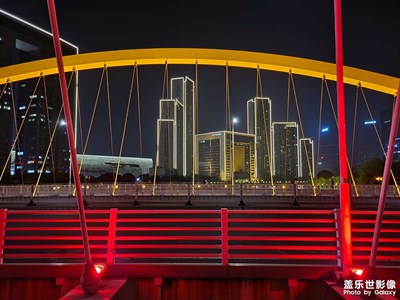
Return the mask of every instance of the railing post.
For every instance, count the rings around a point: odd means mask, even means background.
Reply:
[[[343,252],[343,248],[341,244],[342,240],[343,240],[341,234],[344,234],[342,233],[341,222],[341,214],[340,209],[334,209],[333,212],[334,212],[335,224],[337,244],[337,252],[336,250],[337,256],[337,265],[338,267],[342,267],[341,261],[342,262],[341,256]]]
[[[228,239],[228,212],[227,208],[222,208],[221,211],[221,256],[222,254],[221,262],[222,266],[224,266],[228,265],[228,246],[229,248]]]
[[[116,241],[116,229],[117,213],[117,209],[113,207],[110,211],[109,228],[108,232],[107,253],[107,265],[111,265],[114,264],[115,244],[116,244],[115,239]]]
[[[139,186],[137,180],[135,183],[135,196],[134,205],[139,205],[138,198]]]
[[[243,200],[243,187],[241,182],[240,184],[240,199],[239,206],[245,206],[245,204]]]
[[[187,186],[187,201],[185,205],[187,206],[191,206],[192,204],[191,205],[190,195],[191,197],[190,192],[190,183],[188,183]]]
[[[3,256],[4,250],[3,252],[4,247],[4,243],[5,233],[6,223],[7,209],[0,209],[0,264],[3,264]]]

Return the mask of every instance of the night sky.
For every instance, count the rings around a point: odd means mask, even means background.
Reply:
[[[79,47],[81,53],[120,49],[176,47],[210,48],[243,50],[295,56],[330,62],[335,61],[333,0],[275,1],[127,1],[117,1],[68,0],[56,2],[61,36]],[[344,64],[393,76],[400,77],[400,51],[398,15],[400,11],[400,1],[342,0],[343,22]],[[199,66],[199,132],[223,130],[225,126],[225,68]],[[158,113],[158,102],[162,95],[164,65],[139,68],[144,157],[155,157],[156,143],[156,120]],[[295,76],[296,88],[306,137],[317,138],[321,80]],[[246,101],[255,96],[256,71],[232,68],[230,74],[231,115],[239,118],[238,130],[246,131],[245,107]],[[113,117],[114,150],[119,148],[132,68],[110,69],[110,83]],[[273,121],[286,121],[287,73],[261,72],[263,87],[263,95],[272,99]],[[50,28],[46,1],[15,0],[7,1],[3,0],[0,7],[5,10],[47,30]],[[105,89],[103,88],[98,110],[94,123],[94,131],[89,142],[88,154],[110,154]],[[80,97],[82,102],[83,128],[87,130],[102,70],[80,72]],[[123,156],[139,156],[137,130],[136,101],[132,105]],[[378,118],[381,109],[391,107],[394,97],[367,91],[367,97],[373,113]],[[169,68],[169,77],[186,75],[195,80],[195,66],[171,66]],[[352,130],[353,114],[352,110],[356,88],[348,86],[346,90],[348,125]],[[334,126],[332,114],[325,96],[322,121],[323,126]],[[291,95],[290,121],[298,121],[294,108],[294,99]],[[365,107],[360,107],[360,120],[367,118]],[[335,96],[335,84],[330,83],[330,92]]]

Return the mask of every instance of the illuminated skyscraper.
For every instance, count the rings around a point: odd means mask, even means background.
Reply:
[[[256,173],[256,178],[264,180],[271,180],[271,173],[273,156],[272,155],[271,130],[271,102],[270,98],[256,97],[247,101],[247,133],[254,135],[255,143]]]
[[[12,135],[13,115],[12,104],[11,89],[9,85],[5,91],[4,91],[2,96],[0,100],[0,118],[1,122],[0,139],[0,173],[1,173],[7,161],[12,143]],[[10,162],[8,162],[6,170],[8,174],[10,171]]]
[[[216,131],[218,132],[205,133],[196,135],[197,152],[196,157],[196,165],[195,172],[201,176],[218,179],[224,181],[230,181],[232,173],[232,158],[234,161],[235,179],[243,179],[254,180],[255,176],[254,135],[243,133],[235,132],[234,141],[234,151],[233,153],[232,140],[232,131]]]
[[[184,144],[183,135],[183,107],[179,100],[175,99],[161,99],[160,102],[159,117],[157,123],[158,150],[157,168],[161,168],[157,171],[159,175],[164,175],[175,174],[182,175],[183,171],[183,148]]]
[[[9,84],[0,103],[1,107],[0,158],[0,167],[4,166],[11,149],[11,143],[15,138],[16,131],[15,122],[18,128],[24,123],[20,132],[18,142],[14,148],[16,152],[15,163],[16,173],[39,174],[44,163],[44,173],[55,173],[59,175],[68,173],[69,167],[69,152],[65,126],[58,126],[52,145],[52,150],[46,158],[45,154],[49,144],[51,133],[54,129],[59,111],[62,103],[59,88],[58,75],[43,76],[40,81],[33,79],[16,82],[12,84],[12,90]],[[0,67],[54,57],[53,39],[50,33],[7,12],[0,10]],[[61,40],[61,44],[64,55],[78,54],[78,48],[65,40]],[[70,92],[71,103],[75,98],[75,81],[72,80]],[[13,111],[13,106],[15,106],[17,120],[14,120]]]
[[[300,158],[299,165],[300,165],[299,172],[299,178],[301,178],[304,180],[308,180],[312,177],[316,176],[314,168],[314,147],[313,142],[314,141],[309,138],[303,138],[299,139],[299,160]]]
[[[272,125],[273,147],[273,167],[275,178],[282,181],[291,181],[298,178],[299,171],[299,167],[298,136],[298,127],[297,123],[293,122],[273,122]]]
[[[195,115],[196,115],[194,99],[195,86],[194,81],[187,77],[180,77],[171,79],[171,99],[176,99],[182,104],[183,112],[183,120],[182,139],[183,143],[182,154],[183,154],[182,161],[182,171],[177,172],[179,175],[188,176],[192,176],[193,170],[194,143],[195,139],[194,136],[196,131],[195,124]]]

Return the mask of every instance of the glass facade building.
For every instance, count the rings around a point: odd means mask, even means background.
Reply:
[[[159,118],[157,122],[158,151],[157,168],[165,170],[161,173],[170,174],[177,174],[181,175],[183,171],[183,148],[184,144],[183,135],[183,113],[184,113],[182,104],[176,99],[160,99]]]
[[[38,78],[8,84],[0,101],[1,130],[0,135],[0,166],[2,170],[6,163],[10,168],[10,159],[7,164],[7,159],[11,150],[12,143],[15,139],[18,128],[22,127],[13,151],[16,151],[15,164],[15,172],[23,174],[38,174],[43,167],[43,173],[60,175],[67,174],[69,170],[69,152],[66,129],[62,121],[57,125],[56,122],[62,103],[59,87],[58,75],[43,76],[38,82]],[[53,39],[51,34],[7,12],[0,10],[0,67],[54,57]],[[64,55],[78,54],[78,48],[70,43],[62,40],[61,44]],[[75,93],[76,83],[73,79],[69,93],[71,102],[75,101]],[[57,127],[50,153],[45,158],[52,132]],[[21,179],[20,175],[13,180]]]
[[[285,182],[294,180],[298,178],[299,171],[299,167],[298,134],[298,125],[294,122],[274,122],[272,125],[273,147],[273,167],[274,175],[276,180]]]
[[[316,176],[314,168],[314,147],[313,140],[309,138],[300,138],[299,141],[299,166],[300,164],[299,173],[299,178],[303,179],[304,180],[309,180],[314,177]]]
[[[195,103],[194,99],[195,91],[195,85],[193,80],[186,76],[187,77],[179,77],[171,79],[171,99],[176,99],[182,104],[183,108],[183,150],[182,164],[183,162],[182,170],[178,170],[178,175],[188,176],[192,176],[193,170],[194,144],[194,138],[196,130],[195,127]]]
[[[232,160],[234,163],[235,179],[240,179],[255,180],[255,152],[254,135],[243,133],[235,132],[234,141],[234,150],[232,144],[233,133],[230,131],[217,131],[219,132],[205,133],[196,135],[196,143],[197,147],[196,156],[195,172],[201,176],[212,178],[224,181],[230,181],[232,178]]]
[[[264,180],[271,180],[271,173],[273,161],[271,137],[271,125],[272,121],[271,114],[271,100],[268,98],[260,97],[256,97],[247,101],[247,133],[254,135],[254,142],[256,146],[255,150],[256,164],[256,178]]]

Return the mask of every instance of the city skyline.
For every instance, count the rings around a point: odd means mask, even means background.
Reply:
[[[225,123],[222,116],[222,112],[220,108],[224,106],[225,90],[224,73],[223,67],[216,71],[216,68],[210,67],[211,71],[215,70],[214,74],[208,74],[203,75],[202,70],[199,71],[199,112],[200,116],[199,121],[199,131],[206,132],[212,130],[221,129],[225,128],[219,124]],[[234,69],[236,70],[231,70],[230,77],[230,85],[231,103],[232,101],[231,114],[239,115],[240,120],[244,120],[243,114],[241,117],[242,110],[241,108],[243,99],[249,98],[255,95],[254,87],[255,83],[255,77],[254,71],[248,70],[238,70]],[[275,101],[280,103],[285,102],[286,94],[285,96],[279,95],[284,93],[287,88],[284,83],[286,79],[284,74],[276,74],[264,72],[262,76],[263,78],[264,92],[265,96],[269,97]],[[154,137],[156,132],[155,127],[150,126],[146,128],[148,139],[144,144],[145,150],[145,157],[155,157],[155,148]],[[315,81],[314,86],[314,91],[311,93],[309,90],[305,92],[303,96],[301,96],[302,90],[302,86],[298,90],[300,102],[302,99],[306,99],[302,101],[309,101],[307,100],[314,97],[316,102],[318,97],[319,92],[318,81]],[[88,153],[96,154],[96,150],[99,151],[97,154],[107,154],[108,149],[98,150],[102,147],[101,142],[99,147],[98,139],[93,138],[93,142],[89,145],[88,149]],[[186,74],[194,78],[194,67],[188,68],[191,72],[183,72],[174,66],[170,68],[170,75],[174,77],[174,74]],[[81,92],[85,95],[80,96],[86,100],[84,102],[88,104],[86,108],[88,110],[87,114],[86,119],[90,119],[90,111],[92,107],[87,100],[87,96],[89,88],[85,88],[86,90]],[[277,116],[281,116],[281,118],[276,118],[277,121],[285,121],[284,114],[284,108],[279,108],[277,105],[276,108],[273,112]],[[310,125],[305,124],[306,135],[311,137],[315,140],[318,131],[314,130],[312,134],[308,133],[310,132],[309,128],[316,127],[314,123]],[[151,95],[146,97],[146,103],[143,105],[146,109],[146,105],[151,106],[156,100],[157,102],[160,96],[152,97]],[[98,81],[99,75],[96,75],[95,80],[92,78],[86,79],[85,77],[89,75],[82,74],[81,79],[82,87],[86,81]],[[219,105],[215,111],[208,109],[209,102],[211,102]],[[60,19],[62,19],[65,12],[65,15],[71,7],[64,9],[60,8]],[[316,111],[315,107],[318,105],[308,105],[307,109],[303,109],[304,112],[311,110]],[[295,78],[296,82],[306,82],[306,87],[307,86],[309,79]],[[376,102],[381,102],[382,95],[377,96],[373,93],[371,93],[372,97],[376,98]],[[115,85],[111,85],[112,89],[121,90],[122,83]],[[244,122],[240,121],[237,128],[243,132]],[[163,71],[162,72],[163,66],[161,66],[158,69],[159,74],[157,75],[159,79],[162,75]],[[88,49],[94,45],[87,46],[89,45],[86,42],[86,46],[79,45],[81,49]],[[395,68],[396,64],[392,63],[393,64],[386,64],[394,70],[399,70]],[[346,6],[343,7],[344,13],[344,18],[346,18],[346,12],[351,12],[352,9],[346,11]],[[331,86],[331,92],[334,97],[335,89],[333,83]],[[393,47],[389,48],[396,53],[397,48],[395,43]],[[147,75],[145,70],[141,74],[141,78],[145,78]],[[161,90],[161,86],[162,78],[157,85],[158,90]],[[104,49],[108,47],[112,50],[113,43],[109,43]],[[151,119],[151,113],[146,112],[146,120],[147,118]],[[332,129],[335,126],[333,122],[327,122]],[[39,14],[47,14],[47,11],[38,10]],[[243,81],[249,82],[245,88],[241,83]],[[220,86],[218,89],[212,88],[217,82]],[[74,36],[79,36],[80,32],[73,31]],[[42,18],[39,22],[43,24],[43,22],[48,20]],[[101,123],[98,132],[103,132]],[[255,47],[251,47],[251,44],[247,44],[251,48],[258,50],[259,48]],[[137,144],[137,139],[130,143]],[[387,59],[390,55],[387,57],[380,56],[380,59],[383,58]],[[36,14],[35,16],[29,15],[30,18],[36,18]],[[351,97],[347,99],[354,98],[354,93],[352,93]],[[24,8],[24,6],[15,9],[20,10]],[[328,47],[332,55],[332,47]],[[276,84],[276,80],[280,80],[280,84]],[[117,109],[115,115],[118,116],[119,114]],[[137,156],[137,151],[135,155],[130,154],[129,156]],[[295,53],[290,51],[286,53],[289,54]],[[203,117],[205,113],[206,111],[207,118]],[[309,119],[306,113],[305,120]],[[329,5],[329,10],[333,9],[333,5],[331,8]],[[313,54],[321,55],[313,51]],[[311,111],[308,115],[314,115]],[[126,147],[126,149],[132,149],[132,147]],[[326,15],[326,10],[322,12]],[[329,60],[333,60],[331,55]],[[265,84],[269,88],[267,89],[265,88]],[[386,99],[391,99],[387,95]],[[122,79],[118,79],[118,81],[123,81]],[[153,83],[158,80],[152,80]],[[110,73],[114,72],[110,69]],[[93,96],[88,98],[96,98]],[[116,141],[115,143],[117,144],[120,142]],[[150,153],[150,155],[146,155],[146,153]],[[170,43],[174,42],[171,39]],[[205,89],[208,91],[205,94]],[[216,102],[215,99],[220,99]],[[379,112],[374,114],[376,115],[380,113]],[[67,21],[60,21],[63,22],[69,22]],[[332,134],[333,130],[329,133]],[[172,70],[173,67],[176,70]],[[93,88],[97,90],[97,87]],[[349,87],[348,90],[352,90]],[[351,119],[348,123],[351,123]],[[295,30],[294,26],[292,29]],[[363,8],[361,6],[361,11]],[[285,50],[283,52],[285,55]],[[390,73],[390,71],[385,73]],[[113,83],[111,78],[111,83]],[[384,100],[388,103],[390,102]],[[116,127],[118,130],[118,125]],[[209,128],[212,126],[214,128]],[[247,87],[252,86],[251,88]],[[61,2],[60,5],[62,7]],[[325,8],[328,6],[324,6]],[[282,51],[278,52],[282,53]],[[301,54],[301,50],[299,53]],[[293,94],[291,97],[293,98]],[[329,33],[332,34],[333,32]],[[248,79],[253,78],[250,80]],[[345,36],[346,39],[346,33]],[[345,55],[346,58],[346,52]]]

